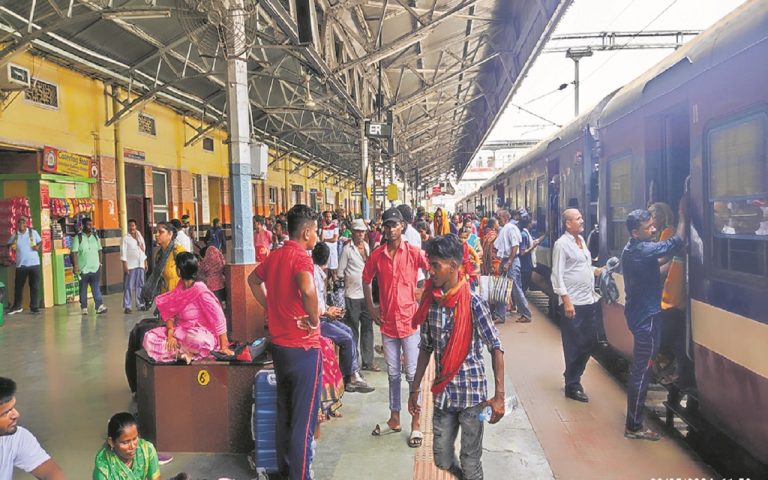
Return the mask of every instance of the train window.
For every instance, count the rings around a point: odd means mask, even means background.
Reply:
[[[632,207],[631,156],[625,156],[610,162],[609,167],[608,189],[609,195],[608,201],[609,205],[610,226],[609,233],[609,249],[612,251],[619,251],[624,247],[629,238],[629,234],[626,228],[626,218]]]
[[[707,136],[707,149],[709,169],[709,199],[712,208],[713,260],[717,267],[728,270],[764,276],[768,276],[768,166],[768,150],[765,145],[768,132],[768,115],[762,112],[752,114],[710,129]]]
[[[534,197],[535,191],[534,193],[533,182],[532,180],[525,181],[525,203],[521,206],[529,210],[531,210],[533,203]]]
[[[522,193],[521,186],[519,183],[516,187],[515,192],[515,208],[520,208],[522,203]]]

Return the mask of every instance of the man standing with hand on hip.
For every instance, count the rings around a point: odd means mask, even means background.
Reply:
[[[581,380],[586,364],[597,341],[596,316],[600,296],[594,290],[595,277],[601,275],[602,269],[591,266],[591,254],[582,236],[584,220],[578,209],[571,208],[564,211],[562,217],[565,233],[555,242],[553,250],[553,261],[551,279],[554,291],[558,296],[562,341],[565,360],[565,396],[571,399],[587,403],[589,399],[584,391]]]

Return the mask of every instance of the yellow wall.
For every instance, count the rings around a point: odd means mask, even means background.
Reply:
[[[0,114],[0,143],[39,149],[46,146],[90,156],[115,158],[114,129],[105,125],[112,113],[112,101],[109,95],[110,87],[103,83],[57,65],[41,57],[24,54],[15,58],[12,62],[30,70],[31,76],[58,86],[59,109],[47,108],[25,100],[23,94],[12,94]],[[213,177],[228,177],[228,153],[225,142],[227,133],[219,128],[207,133],[214,138],[214,152],[203,151],[202,140],[185,148],[184,143],[196,134],[195,130],[184,123],[200,126],[200,119],[182,116],[166,106],[152,102],[144,106],[140,112],[155,118],[157,136],[139,133],[138,124],[139,111],[134,111],[119,122],[122,147],[145,152],[146,161],[142,162],[126,159],[127,163],[141,164],[168,170],[180,170]],[[286,186],[284,167],[286,163],[282,160],[269,168],[266,185],[278,188],[278,195],[287,188],[291,207],[290,186],[296,184],[304,186],[308,202],[310,189],[315,188],[324,193],[327,186],[342,197],[352,199],[350,190],[343,189],[343,185],[321,184],[322,173],[310,180],[306,178],[312,171],[306,166],[296,173],[289,173]],[[191,198],[184,192],[186,179],[181,179],[180,198],[170,198],[173,205],[183,211],[191,210]],[[211,198],[211,216],[230,217],[225,212],[215,213],[222,206],[218,198]],[[255,210],[269,209],[268,189],[265,205],[255,204]],[[325,208],[328,200],[324,198],[320,208]],[[126,97],[126,91],[120,90],[121,99]],[[275,152],[270,149],[270,157],[274,158]],[[302,159],[294,158],[294,162],[301,163]],[[279,197],[278,206],[283,203]],[[211,191],[209,197],[217,192]]]

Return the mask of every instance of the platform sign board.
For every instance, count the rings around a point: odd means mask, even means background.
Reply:
[[[98,169],[93,169],[91,157],[59,150],[51,147],[45,146],[44,150],[42,164],[42,170],[47,172],[78,177],[93,178],[98,177]]]
[[[123,155],[125,159],[129,159],[131,160],[144,162],[146,160],[146,156],[145,152],[133,149],[127,148],[123,148]]]
[[[392,126],[388,123],[365,121],[365,131],[366,137],[371,138],[392,138]]]

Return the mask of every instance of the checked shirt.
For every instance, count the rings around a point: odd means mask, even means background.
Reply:
[[[487,304],[479,295],[471,294],[471,307],[473,326],[473,334],[469,353],[459,370],[443,391],[434,400],[435,407],[443,410],[458,411],[477,405],[487,400],[487,387],[482,348],[484,344],[491,353],[494,349],[503,350]],[[454,325],[452,309],[442,307],[433,301],[427,319],[421,328],[421,338],[420,349],[435,354],[436,376],[440,376],[442,355]]]

